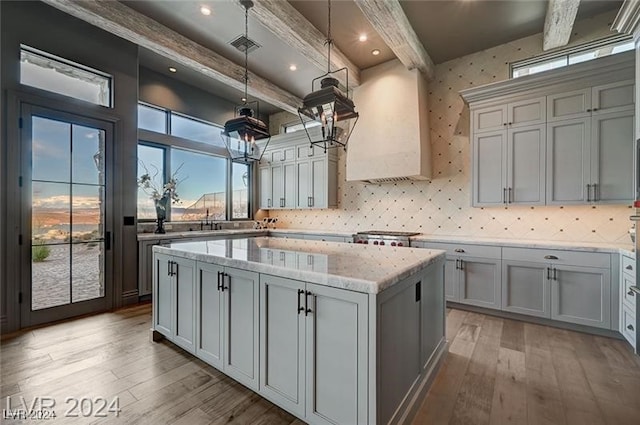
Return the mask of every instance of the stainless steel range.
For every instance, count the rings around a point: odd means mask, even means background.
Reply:
[[[410,237],[421,234],[417,232],[380,231],[374,231],[367,231],[359,232],[354,235],[354,243],[363,244],[381,245],[385,246],[400,247],[404,246],[406,247],[410,246]]]

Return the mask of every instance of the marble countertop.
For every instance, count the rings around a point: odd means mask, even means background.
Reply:
[[[192,231],[168,232],[163,234],[149,233],[137,233],[137,241],[156,240],[178,239],[187,238],[222,237],[232,235],[260,235],[260,236],[268,234],[268,229],[226,229],[224,230],[214,230]]]
[[[398,248],[350,244],[310,240],[260,237],[204,241],[174,242],[169,245],[153,247],[154,252],[163,253],[190,259],[262,273],[271,274],[312,283],[360,292],[376,294],[444,257],[445,251],[404,247]]]
[[[431,242],[461,244],[492,245],[504,247],[538,248],[570,250],[592,252],[616,253],[627,252],[634,256],[634,245],[629,242],[628,244],[622,243],[618,244],[606,243],[580,242],[550,241],[495,238],[488,238],[449,236],[420,235],[411,237],[411,241],[422,242]]]

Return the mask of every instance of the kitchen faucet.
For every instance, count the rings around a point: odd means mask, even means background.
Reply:
[[[200,224],[200,230],[204,230],[208,225],[210,230],[214,230],[214,224],[213,220],[209,221],[209,210],[207,207],[206,212],[205,219],[204,223],[201,219]]]

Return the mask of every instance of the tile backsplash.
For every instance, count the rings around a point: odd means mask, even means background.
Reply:
[[[541,54],[542,33],[437,65],[435,79],[429,83],[430,132],[432,147],[433,179],[428,182],[403,182],[379,185],[345,181],[345,166],[346,154],[340,152],[338,169],[339,195],[339,208],[332,210],[291,210],[271,211],[270,216],[278,217],[281,227],[308,229],[362,230],[369,229],[408,230],[442,236],[490,237],[564,241],[605,242],[631,242],[627,232],[631,226],[629,216],[634,212],[630,205],[566,206],[517,206],[482,208],[471,208],[471,168],[469,126],[469,111],[458,93],[462,89],[508,79],[509,63]],[[609,27],[616,13],[611,12],[575,23],[571,44],[579,44],[610,35]]]

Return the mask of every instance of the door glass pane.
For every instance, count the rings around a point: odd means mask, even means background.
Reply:
[[[71,302],[76,302],[88,300],[104,296],[104,246],[103,242],[84,242],[71,244],[71,263],[72,267],[71,271],[72,281],[72,298]]]
[[[33,117],[32,124],[32,179],[37,180],[66,182],[70,182],[70,157],[69,157],[71,137],[71,125],[67,123],[39,117]]]
[[[72,138],[73,142],[72,153],[72,171],[73,181],[77,183],[98,184],[104,184],[104,162],[101,153],[104,149],[104,131],[97,129],[75,125],[72,125]]]
[[[104,194],[102,186],[76,185],[75,183],[72,187],[72,223],[71,228],[72,242],[83,242],[101,240],[103,236],[103,231],[102,227],[103,219],[102,215]]]
[[[181,200],[179,204],[173,204],[171,208],[171,221],[190,220],[201,220],[207,218],[215,220],[226,220],[226,166],[227,160],[224,158],[176,149],[171,150],[171,165],[175,176],[178,181],[177,192]]]
[[[70,303],[70,297],[69,284],[71,276],[70,263],[70,253],[71,245],[67,244],[53,245],[34,245],[32,247],[32,310],[38,310],[51,307],[64,305]]]
[[[46,244],[56,244],[70,241],[69,240],[71,222],[70,211],[70,184],[33,181],[32,186],[32,241],[33,245]]]
[[[31,205],[32,241],[31,262],[32,310],[61,306],[76,302],[104,296],[104,247],[103,240],[105,216],[105,175],[104,171],[105,131],[88,127],[33,116],[32,121],[32,153]]]
[[[248,191],[249,183],[249,165],[247,164],[234,162],[232,166],[232,203],[233,209],[232,214],[232,218],[249,218],[249,206],[248,197],[249,189]]]

